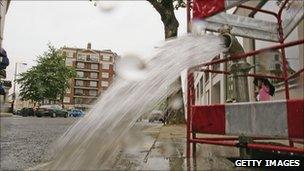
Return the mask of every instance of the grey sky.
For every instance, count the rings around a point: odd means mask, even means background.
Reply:
[[[33,65],[37,55],[42,54],[47,48],[47,43],[50,42],[57,47],[66,45],[72,47],[86,47],[87,42],[92,42],[92,49],[111,49],[120,55],[127,53],[136,53],[143,57],[148,56],[155,46],[164,39],[164,33],[162,24],[159,15],[149,3],[145,1],[127,1],[119,2],[112,11],[107,13],[100,10],[100,8],[87,1],[12,1],[6,17],[5,25],[3,46],[7,51],[9,55],[11,64],[7,69],[8,79],[13,79],[14,66],[15,62],[27,62],[28,66],[19,66],[17,70],[23,71]],[[179,31],[180,35],[186,33],[186,13],[184,8],[176,12],[180,24]]]

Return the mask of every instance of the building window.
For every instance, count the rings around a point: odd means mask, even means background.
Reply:
[[[80,62],[77,62],[77,68],[84,68],[85,66],[85,64]]]
[[[83,103],[83,99],[81,98],[74,98],[74,103],[77,104],[82,104]]]
[[[63,102],[66,103],[70,103],[70,97],[64,97]]]
[[[73,58],[73,52],[66,52],[66,57],[71,58]]]
[[[66,58],[65,62],[66,64],[66,66],[72,66],[73,64],[73,60],[70,58]]]
[[[92,78],[97,79],[98,77],[98,73],[92,72],[90,74],[90,78]]]
[[[95,62],[99,62],[99,57],[96,55],[90,55],[87,59],[87,61]]]
[[[275,54],[274,59],[276,60],[274,61],[279,61],[279,54]]]
[[[106,72],[102,73],[102,78],[109,78],[109,73],[104,73]]]
[[[91,64],[91,69],[98,70],[98,64]]]
[[[97,87],[97,81],[90,81],[90,87]]]
[[[110,61],[111,60],[111,56],[107,55],[103,55],[103,61]]]
[[[109,85],[110,84],[106,81],[101,81],[101,86],[104,87],[108,87]]]
[[[84,94],[83,89],[75,89],[75,95],[83,95]]]
[[[77,71],[77,77],[79,78],[83,78],[84,76],[84,72],[80,71]]]
[[[97,90],[90,90],[89,93],[90,96],[97,96]]]
[[[110,69],[110,64],[106,63],[103,63],[102,65],[102,69],[108,69],[106,70]]]
[[[85,55],[83,54],[78,54],[77,59],[79,61],[85,61]]]
[[[201,96],[203,96],[203,91],[204,93],[203,89],[204,90],[203,77],[204,76],[201,76],[200,81],[200,88]]]
[[[209,81],[209,72],[205,72],[205,83]]]
[[[76,80],[76,86],[83,86],[84,84],[85,83],[81,80]]]

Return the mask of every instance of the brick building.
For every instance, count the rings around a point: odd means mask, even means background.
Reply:
[[[85,109],[90,108],[92,103],[96,100],[98,96],[104,92],[111,84],[115,75],[115,65],[118,58],[117,54],[109,50],[95,50],[91,49],[91,45],[89,42],[86,49],[65,47],[61,48],[62,52],[66,57],[66,65],[70,66],[75,68],[77,73],[76,77],[70,80],[70,88],[68,89],[64,98],[64,104],[65,108],[76,108]]]

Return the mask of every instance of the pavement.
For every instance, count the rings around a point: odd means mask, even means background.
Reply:
[[[164,126],[160,125],[156,125],[142,130],[142,133],[147,137],[151,137],[151,139],[145,143],[141,143],[141,146],[136,147],[141,153],[135,152],[136,155],[130,155],[130,152],[125,152],[112,168],[116,170],[120,169],[127,170],[237,170],[232,162],[225,158],[227,157],[234,157],[238,156],[238,150],[233,148],[225,147],[221,147],[210,145],[198,145],[197,150],[198,152],[196,161],[186,159],[186,125],[168,125]],[[126,159],[129,163],[127,166],[124,162]]]
[[[197,158],[196,162],[191,160],[186,160],[185,156],[186,134],[186,125],[168,125],[164,126],[160,123],[150,123],[146,122],[138,122],[129,132],[122,141],[121,148],[116,156],[109,165],[109,169],[118,170],[235,170],[233,163],[229,161],[226,157],[238,156],[238,150],[234,148],[213,146],[214,145],[198,145],[197,149]],[[51,148],[51,144],[65,132],[78,118],[47,118],[25,117],[12,116],[14,117],[1,118],[1,170],[22,170],[26,169],[35,170],[41,170],[45,164],[53,160],[49,154]]]

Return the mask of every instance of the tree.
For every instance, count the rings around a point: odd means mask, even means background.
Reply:
[[[177,37],[178,33],[179,22],[176,18],[174,11],[181,7],[186,7],[186,3],[182,0],[147,0],[149,3],[153,5],[153,6],[160,15],[164,26],[165,35],[165,39],[171,38],[173,37]],[[170,103],[176,98],[178,97],[182,99],[182,92],[181,87],[180,89],[177,93],[172,95],[167,98],[165,104],[167,104],[167,108],[166,113],[167,123],[171,123],[175,124],[176,123],[180,123],[184,122],[184,108],[179,109],[175,109],[171,107],[170,108]],[[180,79],[176,81],[178,82]]]
[[[160,15],[164,26],[165,35],[165,39],[171,38],[172,37],[176,37],[178,33],[179,22],[178,21],[176,18],[174,11],[181,7],[185,7],[186,5],[187,4],[183,1],[185,0],[147,0],[156,10]]]
[[[48,47],[49,49],[42,55],[38,56],[37,65],[32,68],[28,71],[20,75],[21,77],[16,81],[21,84],[20,95],[23,100],[30,100],[36,102],[42,102],[45,100],[54,101],[58,101],[58,98],[62,103],[66,89],[69,87],[69,79],[77,75],[74,69],[65,65],[65,57],[60,51],[49,44]]]

